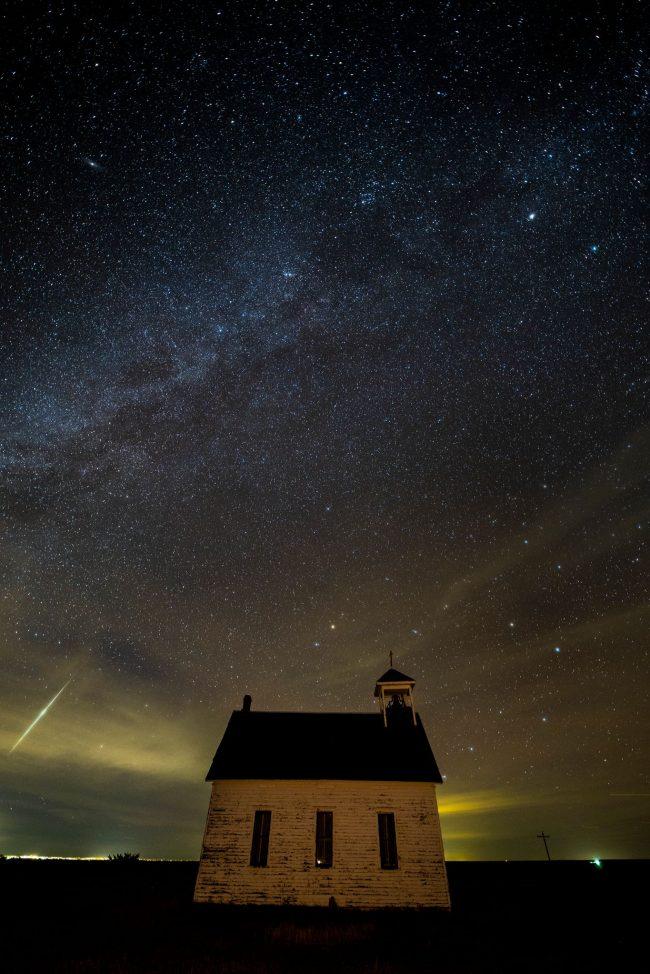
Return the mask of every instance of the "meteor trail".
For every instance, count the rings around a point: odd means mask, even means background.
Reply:
[[[40,712],[24,732],[18,739],[10,749],[9,753],[12,753],[30,733],[36,725],[47,713],[72,680],[71,677],[50,701]]]

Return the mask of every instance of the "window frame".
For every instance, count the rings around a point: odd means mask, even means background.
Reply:
[[[316,810],[315,856],[314,860],[316,868],[323,869],[333,868],[333,812],[328,810]]]
[[[268,867],[269,844],[272,813],[269,809],[257,809],[254,814],[253,827],[249,865],[254,868],[264,868]]]
[[[382,870],[395,870],[399,869],[399,859],[397,843],[395,812],[377,812],[380,863]]]

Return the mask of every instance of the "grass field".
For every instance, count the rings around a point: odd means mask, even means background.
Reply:
[[[191,899],[196,863],[139,862],[129,867],[107,862],[80,862],[8,860],[0,863],[0,884],[3,896],[3,969],[8,972],[185,972],[225,974],[419,974],[424,971],[445,974],[552,972],[636,971],[646,969],[632,958],[640,944],[641,916],[645,920],[650,864],[646,861],[605,861],[601,869],[582,862],[449,863],[452,910],[450,915],[427,912],[354,912],[288,908],[228,908],[192,906]]]

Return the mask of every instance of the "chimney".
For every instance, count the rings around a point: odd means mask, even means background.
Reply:
[[[248,713],[251,709],[252,699],[251,695],[246,694],[243,699],[242,712]]]

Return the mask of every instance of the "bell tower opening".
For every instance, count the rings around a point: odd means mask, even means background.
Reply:
[[[413,689],[415,682],[412,678],[399,671],[392,666],[392,651],[390,657],[390,668],[378,679],[375,687],[374,696],[378,699],[385,727],[392,727],[416,724],[416,715],[413,698]]]

